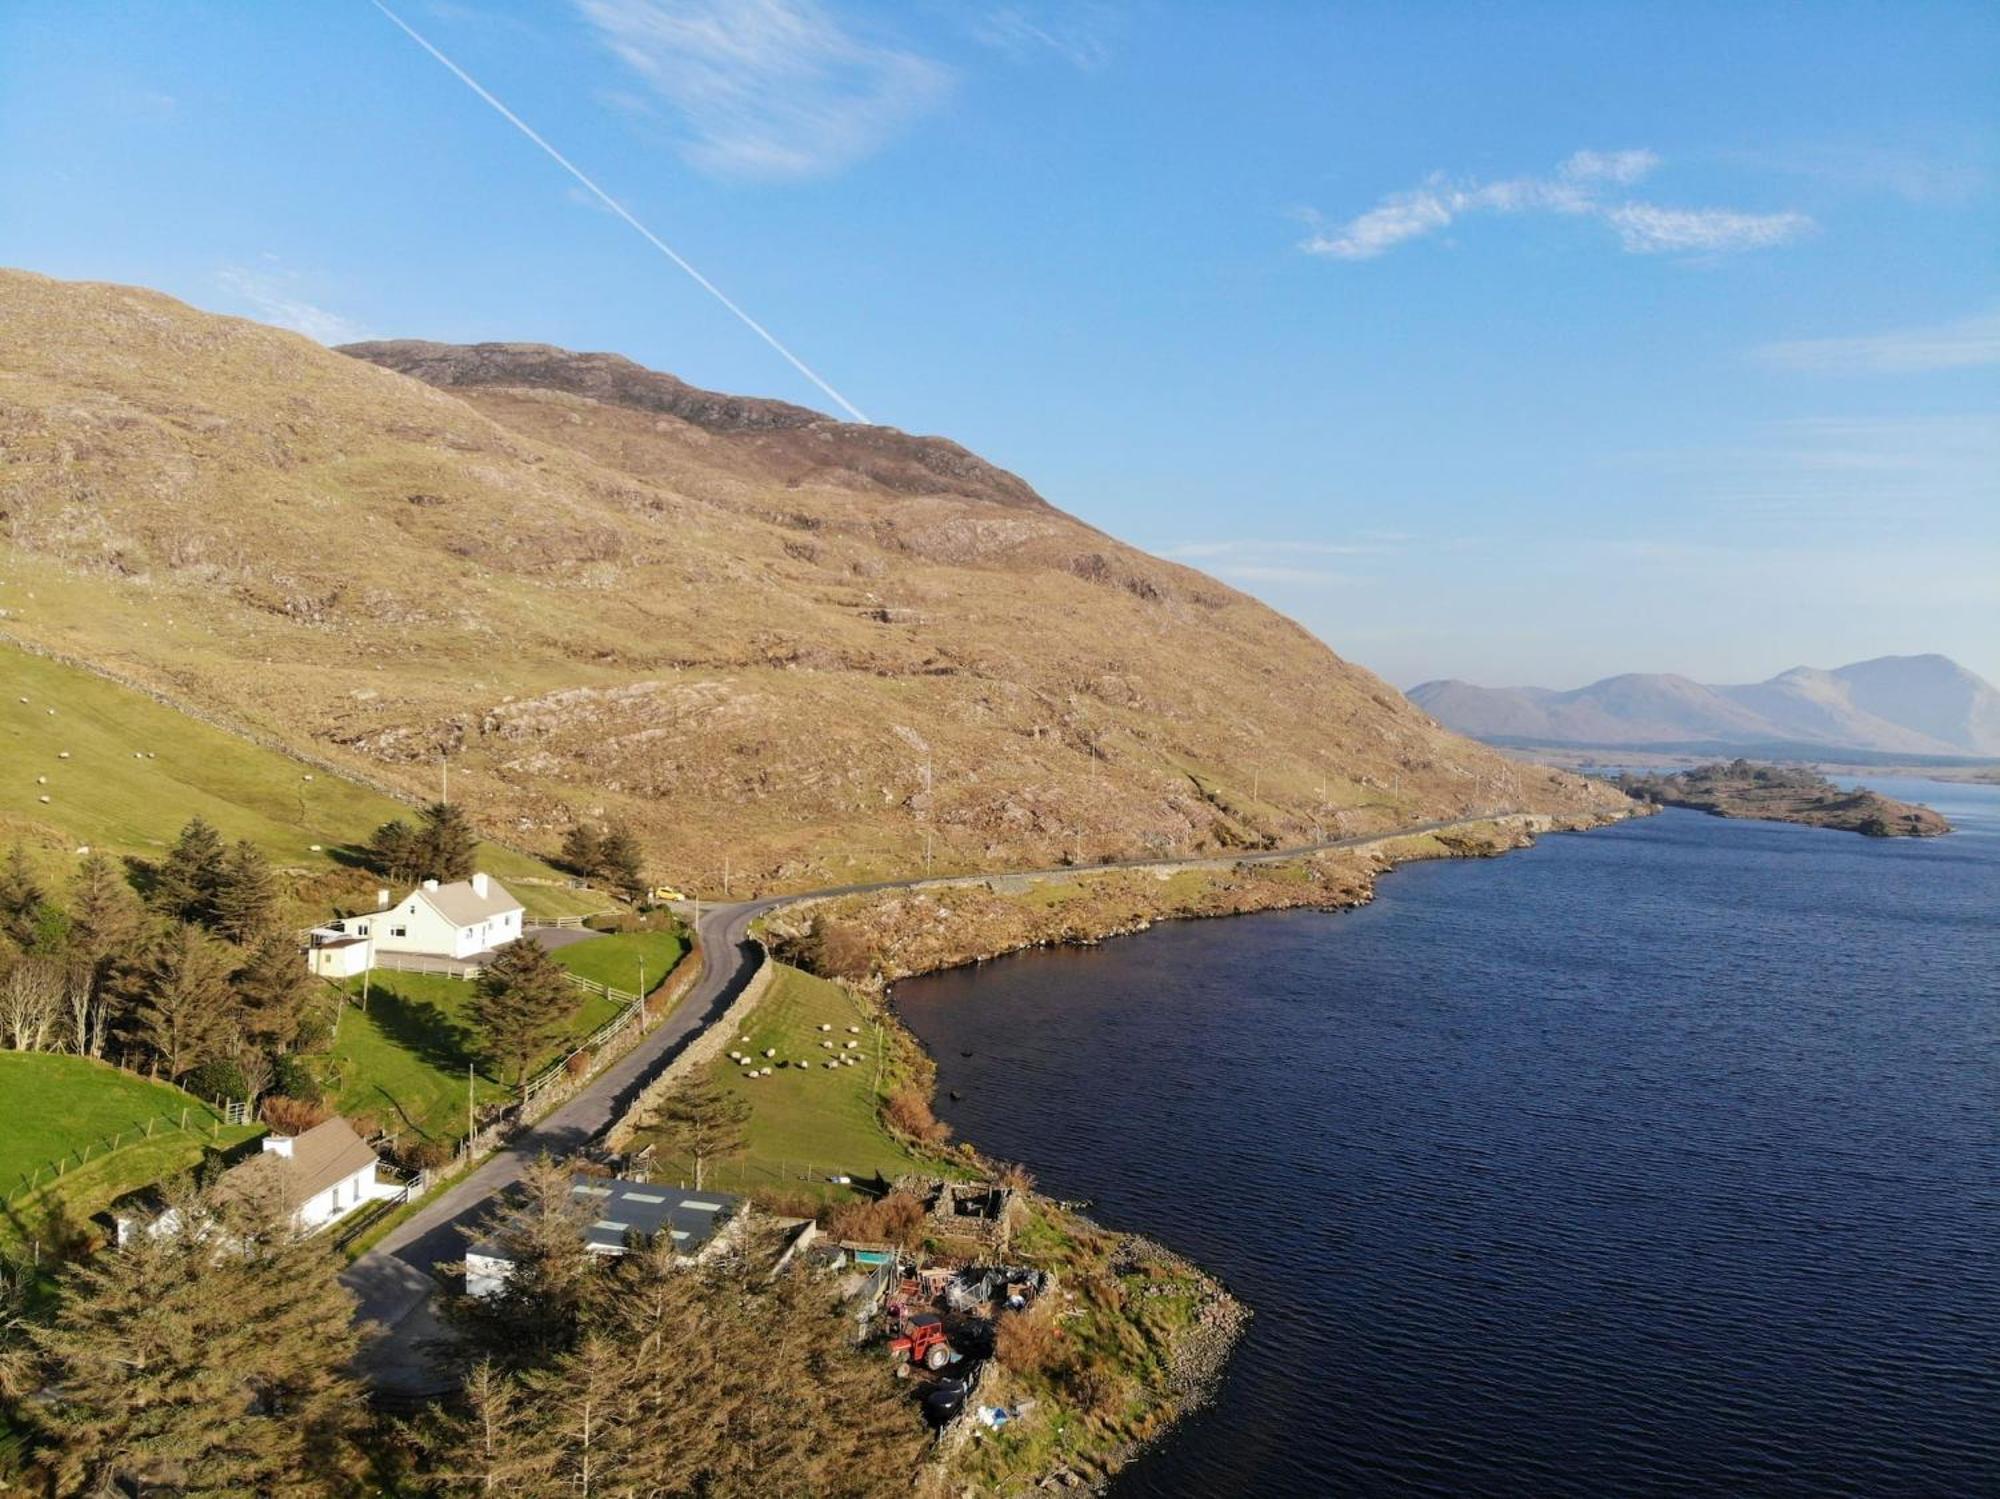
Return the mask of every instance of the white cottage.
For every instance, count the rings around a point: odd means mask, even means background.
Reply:
[[[262,1140],[263,1152],[225,1171],[216,1185],[219,1197],[250,1190],[266,1174],[279,1177],[288,1200],[296,1204],[295,1221],[307,1233],[329,1224],[372,1198],[398,1189],[377,1184],[375,1153],[344,1118],[335,1116],[295,1136],[266,1135]]]
[[[394,906],[343,923],[348,933],[371,940],[373,951],[461,959],[504,945],[523,936],[523,907],[499,883],[481,871],[467,880],[445,884],[429,879]]]

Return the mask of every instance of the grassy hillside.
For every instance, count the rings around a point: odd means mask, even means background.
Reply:
[[[170,1085],[140,1078],[86,1057],[0,1051],[0,1099],[5,1099],[5,1127],[0,1129],[0,1195],[7,1199],[0,1217],[0,1236],[19,1238],[35,1235],[58,1204],[71,1221],[84,1220],[121,1194],[197,1164],[207,1144],[229,1145],[260,1132],[257,1127],[228,1126],[203,1102]]]
[[[158,857],[192,816],[204,816],[230,840],[249,839],[281,868],[321,874],[347,868],[339,858],[382,823],[411,810],[388,796],[212,725],[93,673],[0,642],[0,842],[20,838],[52,850],[88,846],[144,858]],[[611,902],[603,894],[528,883],[561,876],[538,859],[490,842],[480,849],[480,865],[502,879],[533,914],[564,915],[601,910]]]
[[[660,878],[703,893],[823,885],[920,869],[968,870],[1289,842],[1498,806],[1589,816],[1621,801],[1570,774],[1519,765],[1445,732],[1395,691],[1262,605],[1213,579],[1123,546],[951,446],[662,385],[647,371],[554,350],[373,352],[438,384],[143,291],[0,272],[0,448],[0,630],[137,680],[241,728],[421,796],[449,751],[455,791],[486,827],[547,854],[576,817],[615,816],[638,829]],[[279,842],[315,841],[281,796],[262,812]]]
[[[883,1098],[903,1081],[903,1061],[892,1040],[841,986],[782,965],[774,984],[728,1047],[760,1057],[766,1049],[776,1049],[772,1075],[751,1079],[725,1057],[711,1064],[711,1076],[752,1105],[745,1152],[728,1160],[706,1164],[704,1183],[725,1190],[759,1190],[824,1197],[848,1195],[826,1179],[833,1175],[889,1177],[928,1168],[885,1130],[879,1115]],[[692,1165],[654,1132],[645,1131],[638,1142],[657,1145],[656,1179],[692,1182]],[[863,1062],[830,1070],[822,1064],[852,1040]],[[809,1061],[809,1068],[778,1067],[778,1061]]]

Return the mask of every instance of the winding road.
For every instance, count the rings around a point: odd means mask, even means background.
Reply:
[[[340,1277],[358,1299],[358,1319],[382,1330],[365,1348],[359,1369],[380,1392],[409,1396],[435,1393],[451,1382],[427,1357],[426,1344],[445,1334],[434,1313],[432,1294],[439,1285],[438,1267],[461,1260],[473,1234],[484,1224],[490,1200],[520,1180],[527,1165],[544,1153],[559,1158],[576,1153],[605,1132],[655,1076],[728,1007],[765,961],[762,948],[749,938],[749,927],[758,917],[780,906],[844,896],[1002,879],[1050,878],[1121,869],[1179,870],[1274,862],[1486,822],[1511,812],[1494,811],[1283,849],[1180,859],[1139,859],[1098,865],[983,875],[927,877],[858,884],[702,908],[697,917],[704,971],[671,1013],[578,1093],[399,1224]]]

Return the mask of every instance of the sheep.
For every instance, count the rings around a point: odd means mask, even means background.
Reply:
[[[775,1048],[766,1048],[762,1055],[767,1059],[776,1058],[777,1052]]]

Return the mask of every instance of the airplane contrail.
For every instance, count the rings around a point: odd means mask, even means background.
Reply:
[[[869,423],[870,419],[732,299],[484,87],[381,0],[372,0],[374,7],[566,171],[572,177],[710,295],[858,422]]]

